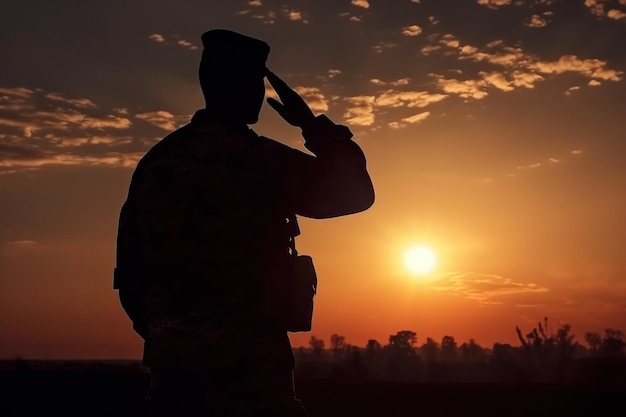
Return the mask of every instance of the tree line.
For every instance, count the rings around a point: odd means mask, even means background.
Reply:
[[[516,346],[504,343],[495,343],[490,347],[482,347],[472,339],[460,345],[453,336],[445,335],[440,342],[428,337],[419,345],[417,333],[411,330],[401,330],[389,336],[387,343],[383,344],[374,339],[369,339],[365,346],[356,346],[349,344],[343,335],[331,334],[328,346],[324,340],[313,335],[308,342],[308,346],[294,349],[297,365],[296,372],[307,377],[431,381],[545,381],[586,381],[600,379],[610,383],[612,373],[622,372],[626,376],[626,343],[624,333],[620,330],[608,328],[601,334],[597,332],[586,332],[582,344],[571,332],[571,325],[563,324],[554,331],[549,330],[548,319],[544,318],[537,326],[527,333],[515,327],[520,344]],[[617,373],[613,379],[621,379]]]

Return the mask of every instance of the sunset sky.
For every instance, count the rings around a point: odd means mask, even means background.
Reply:
[[[112,288],[117,220],[136,161],[158,140],[187,121],[204,103],[197,80],[202,32],[215,28],[231,29],[270,43],[268,66],[302,94],[314,111],[350,127],[366,155],[376,192],[375,206],[361,214],[328,220],[300,220],[299,252],[313,256],[320,281],[312,333],[291,334],[294,346],[305,345],[312,334],[327,341],[332,333],[344,335],[348,343],[363,347],[369,338],[387,344],[389,335],[405,329],[416,331],[419,346],[429,337],[454,336],[459,344],[472,338],[487,348],[495,342],[518,343],[514,326],[528,331],[546,315],[554,326],[568,322],[580,342],[588,330],[601,332],[608,326],[626,331],[626,0],[381,0],[125,1],[22,0],[2,3],[0,14],[0,358],[140,358],[142,348]],[[299,129],[288,126],[266,103],[254,131],[303,150]],[[406,249],[422,244],[437,253],[436,269],[425,275],[410,274],[403,263]]]

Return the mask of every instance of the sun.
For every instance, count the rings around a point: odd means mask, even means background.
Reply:
[[[407,249],[404,256],[404,265],[409,272],[416,275],[424,275],[433,271],[437,262],[437,258],[435,253],[431,248],[421,245],[419,246],[413,246]]]

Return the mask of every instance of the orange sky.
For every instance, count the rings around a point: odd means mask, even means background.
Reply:
[[[405,329],[417,332],[418,344],[452,334],[460,344],[472,338],[488,348],[495,342],[516,343],[515,325],[529,330],[546,315],[554,326],[568,322],[580,342],[586,332],[612,327],[626,330],[626,148],[625,89],[626,53],[618,40],[626,38],[626,1],[521,0],[453,0],[449,2],[398,0],[393,10],[381,1],[234,1],[218,10],[197,0],[182,8],[175,2],[111,2],[101,6],[41,3],[36,8],[14,1],[0,17],[3,68],[0,73],[0,359],[19,354],[28,358],[140,358],[142,341],[134,334],[112,288],[117,218],[136,160],[157,140],[182,124],[203,104],[196,78],[201,33],[213,27],[224,27],[266,40],[273,47],[267,65],[300,92],[315,111],[350,126],[367,157],[378,200],[365,213],[329,220],[300,219],[299,252],[313,256],[320,281],[312,333],[292,334],[293,345],[305,345],[311,335],[327,340],[333,332],[346,336],[346,342],[363,347],[370,337],[386,344],[389,335]],[[414,277],[402,266],[405,249],[416,244],[429,245],[438,255],[437,269],[425,277]],[[302,149],[299,132],[286,124],[266,106],[254,131]]]

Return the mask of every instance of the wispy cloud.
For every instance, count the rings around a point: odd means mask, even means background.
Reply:
[[[326,98],[319,88],[313,87],[298,86],[293,89],[303,97],[309,106],[313,111],[324,112],[328,110],[328,102]]]
[[[349,21],[354,22],[361,22],[362,18],[361,16],[357,16],[352,14],[348,12],[342,12],[337,15],[344,18],[348,18]]]
[[[167,131],[171,131],[181,126],[183,122],[189,121],[189,116],[176,116],[171,113],[167,111],[159,110],[160,111],[147,112],[134,115],[137,118],[145,121]]]
[[[197,50],[198,46],[187,40],[181,38],[175,35],[171,39],[167,39],[164,35],[156,33],[151,34],[147,37],[155,42],[160,44],[167,45],[173,44],[187,49],[193,50]]]
[[[25,99],[29,99],[35,94],[35,90],[23,87],[16,87],[10,88],[4,87],[0,87],[0,97],[4,97],[11,98],[11,100],[15,100],[16,98]]]
[[[421,32],[422,34],[422,28],[416,25],[411,25],[403,27],[401,32],[404,36],[408,36],[411,37],[418,36]]]
[[[375,122],[374,106],[375,96],[355,96],[353,97],[349,97],[345,99],[350,105],[343,116],[346,121],[351,124],[361,126],[371,126]]]
[[[302,12],[294,10],[286,9],[283,10],[288,19],[292,21],[299,21],[305,24],[309,22],[303,18]]]
[[[328,78],[333,78],[341,74],[341,70],[337,69],[329,69],[328,72]]]
[[[381,41],[372,46],[372,49],[377,53],[381,53],[385,51],[386,50],[398,47],[398,44],[395,43],[390,41]]]
[[[400,86],[404,86],[409,84],[410,78],[406,77],[408,78],[403,78],[391,81],[386,82],[376,78],[373,78],[369,80],[372,83],[376,85],[382,86],[386,86],[388,85],[396,87]]]
[[[441,101],[447,97],[447,95],[435,93],[435,94],[425,91],[408,91],[386,90],[375,99],[375,104],[378,106],[393,107],[401,107],[405,106],[411,108],[422,108],[434,103]]]
[[[0,126],[2,130],[0,137],[0,171],[4,174],[36,169],[46,165],[78,165],[133,166],[153,140],[148,140],[144,128],[136,126],[131,122],[130,110],[123,108],[116,108],[109,111],[98,108],[94,102],[88,98],[70,99],[61,93],[22,87],[10,87],[2,86],[0,90]],[[161,128],[171,130],[178,126],[187,116],[175,116],[166,111],[143,112],[135,116]]]
[[[260,21],[265,24],[275,24],[277,15],[275,11],[271,10],[270,10],[263,14],[252,14],[251,17]]]
[[[512,2],[512,0],[477,0],[478,4],[494,9],[496,9],[500,7],[510,5]]]
[[[449,79],[442,76],[435,76],[438,87],[447,93],[456,95],[462,98],[479,100],[487,97],[486,87],[489,85],[485,80],[465,80]]]
[[[556,155],[548,156],[539,161],[530,161],[524,164],[516,166],[516,167],[505,175],[506,178],[515,178],[521,176],[526,171],[535,171],[539,169],[545,169],[546,167],[558,165],[567,164],[570,160],[572,158],[578,157],[584,153],[581,149],[575,149]]]
[[[603,18],[605,17],[616,20],[626,20],[626,11],[618,9],[613,7],[617,6],[618,4],[623,7],[626,6],[626,1],[622,0],[585,0],[584,5],[589,9],[590,13],[599,18]]]
[[[81,108],[94,108],[97,106],[90,100],[85,98],[73,99],[68,99],[57,93],[49,93],[44,96],[51,100],[58,101],[75,106]]]
[[[158,43],[163,43],[165,42],[165,38],[164,36],[160,34],[154,33],[155,34],[151,34],[148,38]]]
[[[369,2],[366,0],[351,0],[351,4],[358,7],[365,8],[369,8],[370,6]]]
[[[524,24],[529,27],[535,28],[539,28],[547,26],[548,23],[545,17],[540,15],[534,14],[524,23]]]
[[[432,287],[439,291],[455,294],[469,300],[473,300],[480,304],[502,304],[506,302],[516,304],[515,297],[522,294],[531,294],[546,293],[550,291],[547,287],[541,286],[535,283],[531,283],[517,282],[512,279],[497,275],[485,274],[470,272],[461,272],[459,273],[451,273],[443,275],[430,284]]]
[[[626,19],[626,13],[620,10],[614,9],[608,10],[607,17],[615,20],[622,20]]]
[[[401,119],[401,122],[391,122],[387,124],[393,128],[400,128],[405,126],[408,124],[416,124],[421,122],[425,120],[430,116],[430,112],[426,111]]]
[[[600,17],[604,16],[605,10],[605,3],[607,3],[607,0],[585,0],[584,5],[589,8],[589,11],[593,14]]]
[[[574,73],[592,80],[597,81],[589,85],[594,85],[601,80],[615,82],[623,80],[623,71],[609,68],[606,60],[594,58],[580,58],[575,55],[563,55],[555,60],[543,60],[534,55],[527,53],[520,47],[507,46],[502,40],[498,39],[488,43],[482,48],[466,44],[465,45],[452,34],[429,36],[430,43],[421,49],[422,55],[430,55],[435,53],[456,54],[459,60],[463,61],[467,60],[479,63],[484,63],[501,68],[497,70],[479,70],[475,75],[469,74],[462,80],[447,77],[440,74],[431,74],[436,80],[438,87],[445,93],[454,94],[467,99],[482,99],[488,96],[490,86],[504,92],[509,92],[519,88],[533,89],[538,81],[542,81],[549,77],[557,76],[567,73]]]

